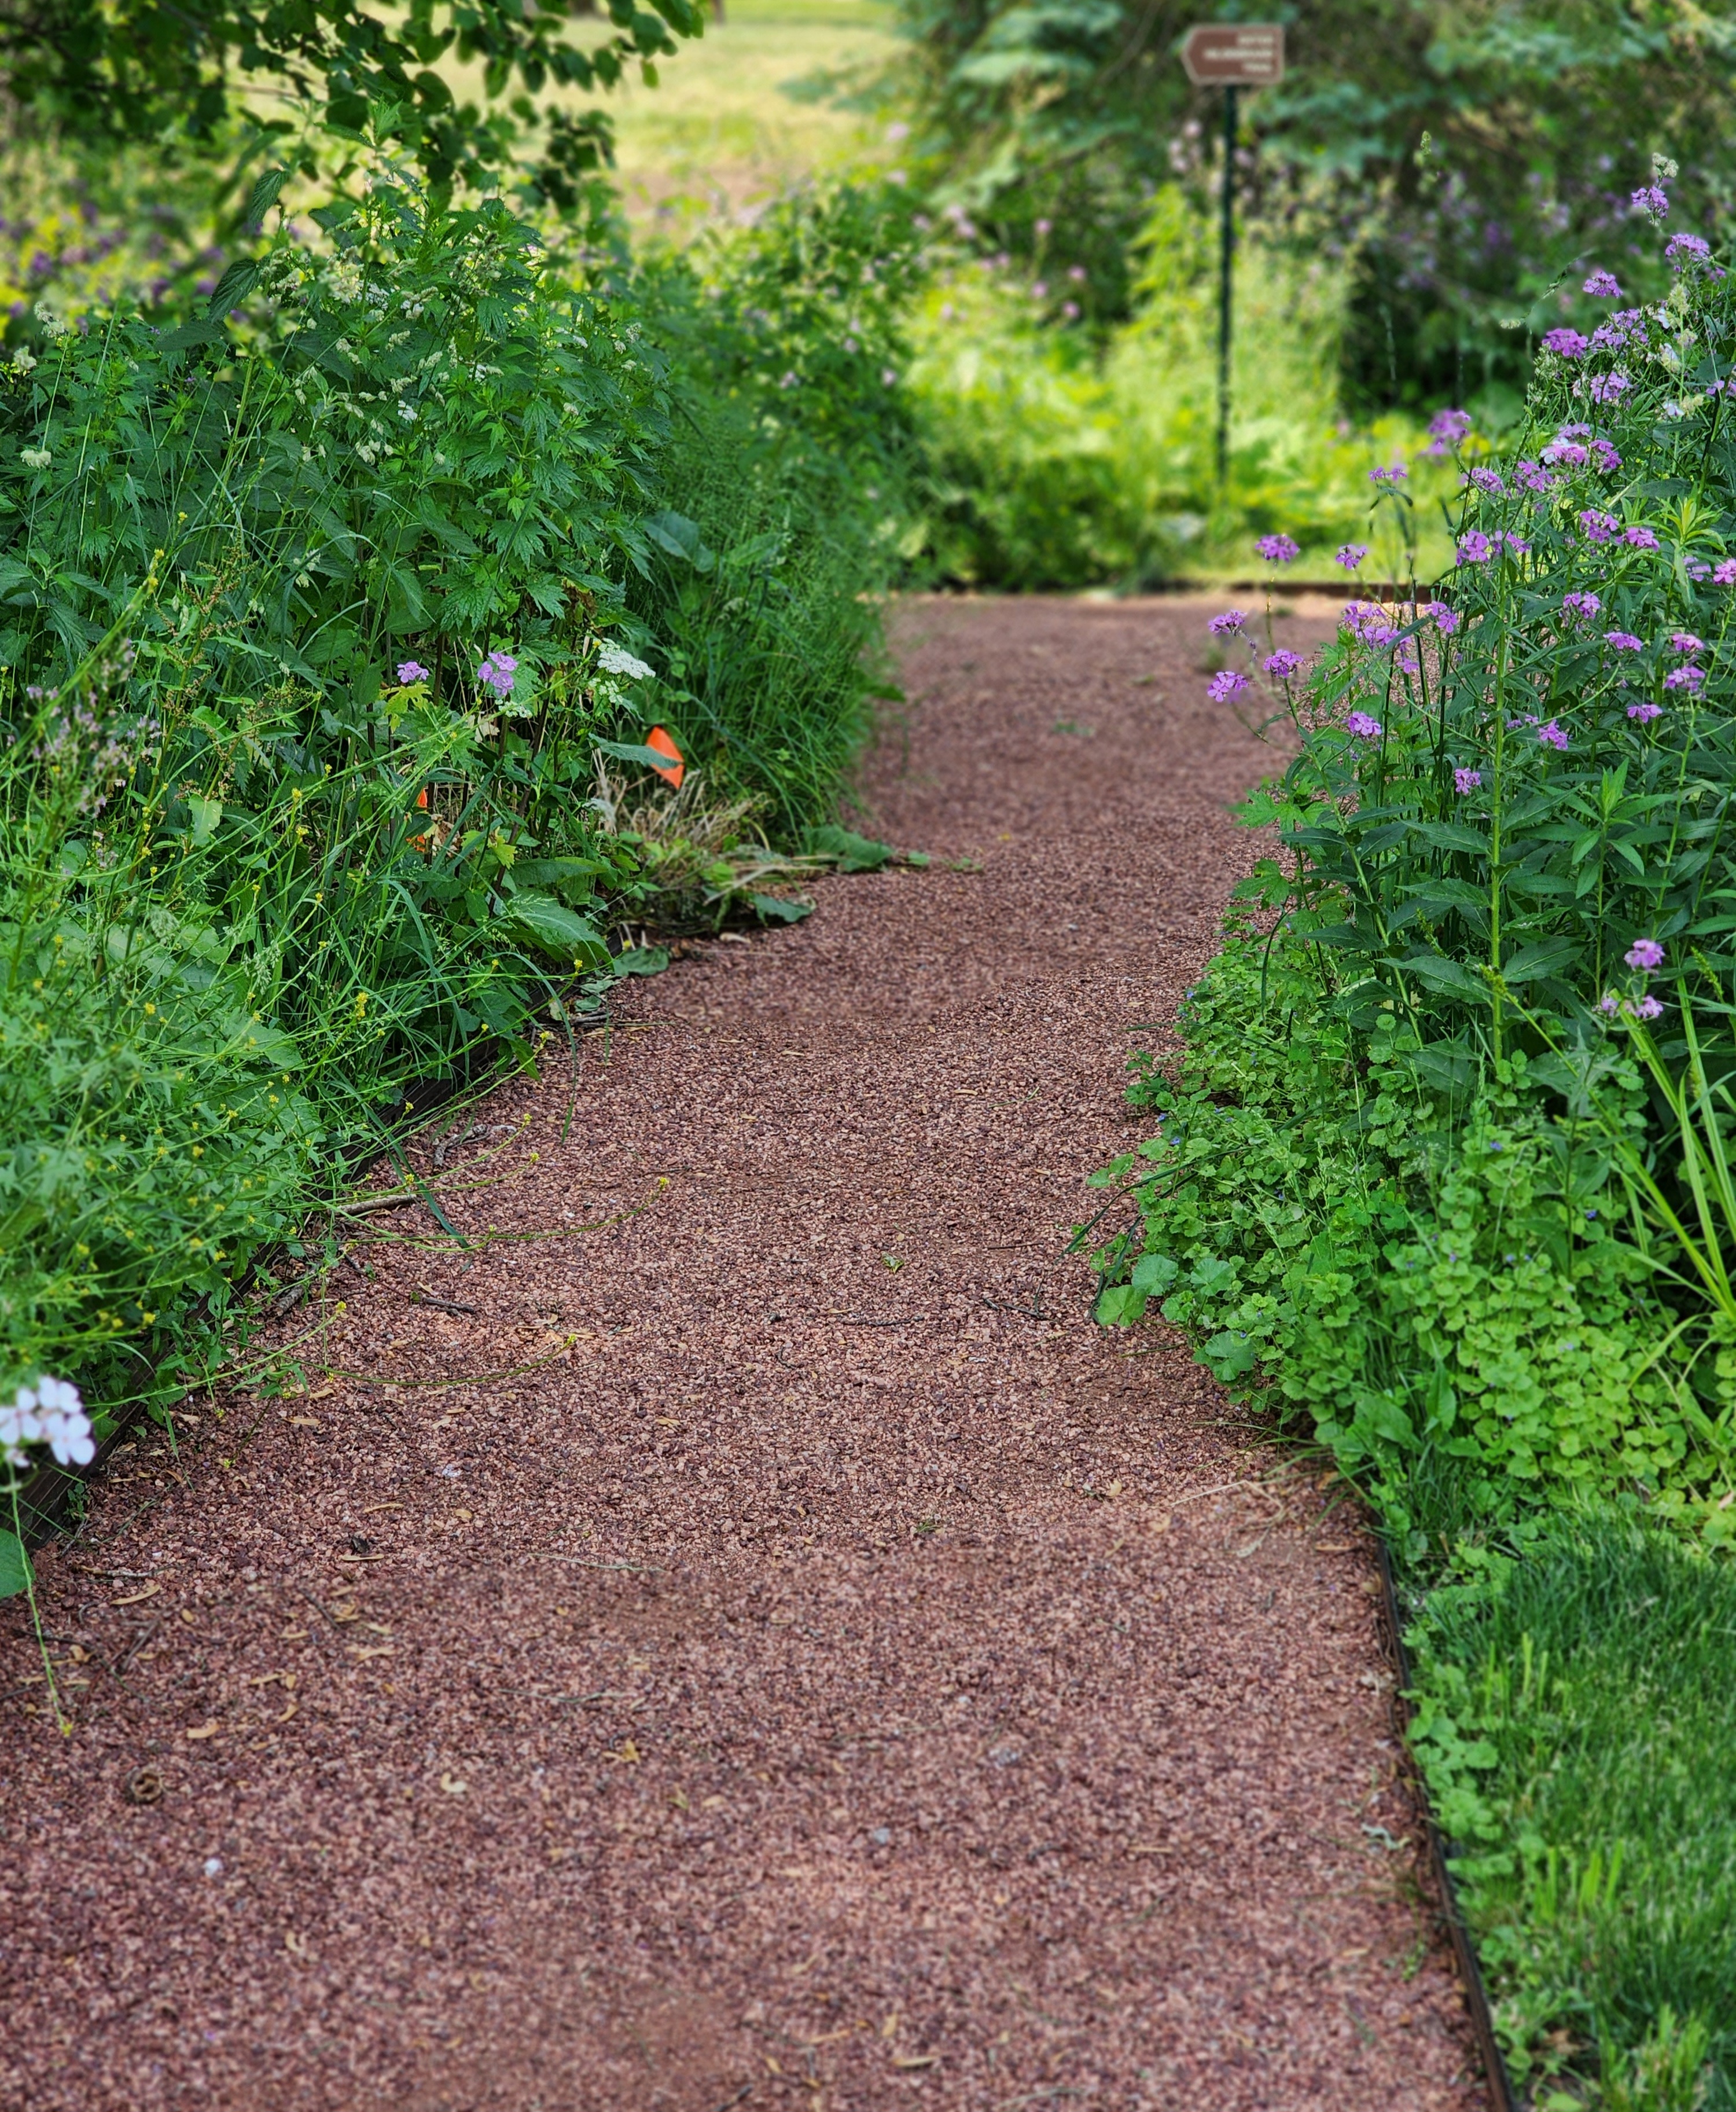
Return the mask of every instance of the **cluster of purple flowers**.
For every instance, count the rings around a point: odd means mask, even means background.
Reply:
[[[1679,666],[1670,671],[1664,677],[1663,686],[1667,690],[1685,690],[1697,693],[1705,682],[1705,671],[1697,665],[1689,663]]]
[[[1240,633],[1243,630],[1247,619],[1244,612],[1239,610],[1231,609],[1214,617],[1210,621],[1209,629],[1212,634],[1222,635]]]
[[[1670,207],[1667,193],[1658,185],[1654,184],[1637,189],[1631,193],[1630,204],[1633,211],[1656,222],[1666,216]]]
[[[430,680],[431,671],[415,660],[411,659],[398,664],[397,678],[400,685],[408,685]]]
[[[1575,359],[1583,357],[1590,348],[1590,340],[1577,330],[1568,327],[1556,327],[1544,334],[1541,343],[1546,349],[1563,357]]]
[[[1531,547],[1527,541],[1510,532],[1498,530],[1491,535],[1471,529],[1460,536],[1457,546],[1459,564],[1464,565],[1488,563],[1499,555],[1503,546],[1511,556],[1525,554]]]
[[[1370,480],[1378,484],[1397,485],[1407,480],[1408,468],[1402,462],[1386,467],[1376,467],[1370,471]]]
[[[477,671],[476,680],[479,683],[493,689],[502,701],[511,695],[517,663],[515,658],[502,652],[493,652],[485,657]]]
[[[1666,247],[1665,256],[1674,269],[1679,271],[1693,264],[1706,262],[1710,257],[1710,245],[1704,238],[1688,233],[1678,233],[1671,237]]]
[[[1269,562],[1279,564],[1288,564],[1300,556],[1300,545],[1288,535],[1275,534],[1262,536],[1257,540],[1256,548],[1260,556]]]
[[[1583,291],[1596,298],[1618,298],[1621,297],[1622,289],[1612,275],[1606,270],[1599,269],[1593,271],[1584,283]]]
[[[1348,716],[1346,721],[1347,732],[1354,739],[1370,741],[1379,740],[1383,735],[1384,728],[1380,721],[1362,711],[1353,711]]]
[[[1602,611],[1602,603],[1597,595],[1589,591],[1573,591],[1564,594],[1561,604],[1563,614],[1571,621],[1588,622],[1594,619]]]
[[[1593,348],[1616,351],[1632,344],[1644,347],[1650,342],[1643,310],[1635,308],[1617,312],[1593,332],[1591,342]]]
[[[1649,700],[1640,700],[1629,703],[1627,708],[1626,716],[1643,726],[1662,715],[1662,706]]]
[[[1440,458],[1455,449],[1470,433],[1473,422],[1470,414],[1462,410],[1449,408],[1438,412],[1429,424],[1430,443],[1423,452],[1429,457]]]
[[[1286,681],[1292,680],[1305,664],[1303,656],[1292,650],[1280,649],[1270,655],[1263,662],[1264,672],[1277,680]]]
[[[1584,385],[1587,395],[1595,403],[1611,404],[1619,403],[1632,385],[1630,378],[1623,370],[1616,369],[1606,375],[1590,376]]]
[[[1223,703],[1230,700],[1248,687],[1247,678],[1237,671],[1225,669],[1213,676],[1207,687],[1208,698],[1214,703]]]
[[[1460,767],[1454,770],[1454,781],[1457,792],[1461,796],[1466,795],[1479,788],[1482,783],[1482,776],[1480,772],[1474,768]]]
[[[1517,482],[1526,489],[1539,494],[1555,489],[1561,480],[1532,461],[1522,458],[1514,466],[1514,475]]]
[[[1354,571],[1358,568],[1369,554],[1369,545],[1347,543],[1339,548],[1335,555],[1335,562],[1346,571]]]
[[[1466,472],[1465,483],[1486,494],[1493,496],[1503,495],[1507,489],[1506,483],[1498,471],[1490,467],[1477,467]]]
[[[1649,991],[1635,999],[1620,997],[1616,992],[1608,990],[1599,1002],[1597,1010],[1606,1018],[1648,1021],[1661,1017],[1664,1007]],[[1626,966],[1643,977],[1663,966],[1666,950],[1656,939],[1642,936],[1632,944],[1623,957]]]
[[[1537,739],[1541,744],[1564,752],[1569,747],[1569,735],[1553,717],[1537,728]]]

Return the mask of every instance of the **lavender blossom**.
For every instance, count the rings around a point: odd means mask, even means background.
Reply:
[[[1237,671],[1226,669],[1215,675],[1207,686],[1207,695],[1213,703],[1222,703],[1229,701],[1248,687],[1247,678]]]
[[[431,679],[430,671],[412,659],[399,663],[397,669],[397,678],[399,684],[407,685],[427,681]]]
[[[1588,339],[1577,330],[1566,327],[1552,329],[1543,335],[1542,343],[1545,348],[1563,357],[1575,359],[1584,357],[1590,348]]]
[[[1288,535],[1275,534],[1262,536],[1257,540],[1256,548],[1260,556],[1270,562],[1278,564],[1289,564],[1301,554],[1299,544]]]
[[[1698,691],[1703,685],[1706,677],[1705,670],[1689,662],[1670,670],[1664,677],[1663,686],[1666,690],[1685,690],[1692,693]]]
[[[1670,643],[1672,650],[1680,654],[1687,655],[1706,650],[1704,641],[1694,635],[1686,631],[1677,631],[1671,634]]]
[[[1208,628],[1214,635],[1229,635],[1242,632],[1247,620],[1244,612],[1234,608],[1212,617]]]
[[[1660,942],[1652,938],[1640,938],[1636,940],[1624,956],[1626,965],[1636,970],[1652,971],[1661,967],[1665,958],[1665,949]]]
[[[1555,719],[1552,718],[1537,729],[1537,738],[1540,743],[1564,752],[1569,745],[1569,735]]]
[[[1597,595],[1588,591],[1573,591],[1563,595],[1561,607],[1564,616],[1575,621],[1588,622],[1594,619],[1602,612],[1602,603]]]
[[[1354,739],[1373,741],[1380,738],[1384,731],[1382,723],[1366,712],[1356,711],[1349,714],[1346,721],[1347,732]]]
[[[1710,257],[1710,246],[1704,238],[1688,233],[1678,233],[1671,237],[1666,247],[1665,257],[1676,271],[1686,269],[1691,262],[1703,262]]]
[[[1629,704],[1626,712],[1628,717],[1643,726],[1662,715],[1662,706],[1647,699]]]
[[[1467,483],[1491,495],[1503,495],[1507,487],[1498,471],[1486,467],[1473,467],[1466,474]]]
[[[1586,294],[1597,298],[1615,298],[1621,297],[1622,289],[1612,275],[1606,270],[1599,269],[1593,271],[1584,283],[1583,289]]]
[[[1479,788],[1482,783],[1481,772],[1475,768],[1458,767],[1454,770],[1454,781],[1457,792],[1461,795],[1467,795]]]
[[[1370,480],[1379,484],[1397,485],[1407,480],[1408,468],[1402,462],[1386,467],[1376,467],[1370,471]]]
[[[1369,546],[1358,544],[1346,544],[1339,548],[1335,555],[1335,562],[1347,571],[1354,571],[1360,567],[1369,553]]]
[[[1602,403],[1617,403],[1625,395],[1631,385],[1630,377],[1623,370],[1616,369],[1604,376],[1590,377],[1584,385],[1587,393],[1593,402]]]
[[[1634,634],[1618,630],[1613,630],[1604,633],[1604,642],[1613,650],[1619,652],[1637,652],[1643,649],[1643,641]]]
[[[1635,189],[1631,194],[1630,205],[1633,212],[1656,221],[1668,215],[1670,201],[1666,193],[1656,184]]]
[[[1588,539],[1595,544],[1604,544],[1612,539],[1617,533],[1620,525],[1615,517],[1599,509],[1588,508],[1581,511],[1577,517],[1578,524]]]
[[[1629,526],[1625,531],[1623,539],[1629,546],[1643,550],[1655,551],[1660,548],[1658,539],[1653,530],[1643,526]]]
[[[1263,662],[1264,671],[1269,676],[1283,681],[1291,680],[1305,664],[1303,656],[1289,649],[1279,649],[1270,655]]]

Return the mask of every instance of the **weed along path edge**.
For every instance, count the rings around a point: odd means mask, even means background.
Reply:
[[[1097,1199],[1083,1177],[1138,1136],[1120,1099],[1129,1048],[1160,1046],[1250,851],[1225,811],[1266,758],[1202,693],[1203,603],[916,602],[897,612],[911,707],[868,762],[874,826],[934,863],[825,883],[809,922],[751,942],[718,941],[643,986],[575,1069],[502,1088],[433,1177],[456,1240],[420,1208],[367,1218],[329,1301],[283,1321],[307,1390],[234,1400],[189,1427],[181,1466],[143,1441],[96,1490],[83,1535],[43,1563],[44,1614],[73,1727],[55,1735],[16,1601],[7,1625],[0,2101],[31,2107],[584,2108],[1107,2106],[1197,2112],[1379,2112],[1484,2104],[1394,1737],[1370,1551],[1310,1481],[1251,1445],[1212,1382],[1157,1333],[1100,1331],[1066,1234]]]

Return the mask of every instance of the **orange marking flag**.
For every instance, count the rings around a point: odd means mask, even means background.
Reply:
[[[672,737],[664,727],[657,725],[649,731],[645,744],[650,749],[670,758],[669,767],[652,766],[657,773],[676,789],[679,789],[684,776],[684,761]]]

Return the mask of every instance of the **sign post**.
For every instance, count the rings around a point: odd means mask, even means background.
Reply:
[[[1189,78],[1196,85],[1220,85],[1224,89],[1219,298],[1217,477],[1220,487],[1226,480],[1229,428],[1233,321],[1234,165],[1239,89],[1273,84],[1282,80],[1284,69],[1284,31],[1283,25],[1221,23],[1195,25],[1183,41],[1182,59]]]

